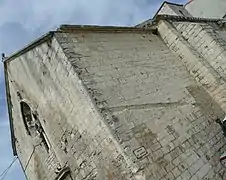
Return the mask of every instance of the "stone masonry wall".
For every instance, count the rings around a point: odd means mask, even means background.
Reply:
[[[220,76],[225,80],[226,78],[226,63],[224,59],[226,58],[226,43],[225,39],[226,35],[226,31],[225,28],[220,26],[216,23],[205,23],[199,22],[195,23],[185,22],[173,22],[173,24],[176,28],[182,35],[205,59]]]
[[[138,179],[189,179],[222,179],[224,175],[219,161],[219,157],[225,148],[222,134],[218,125],[214,123],[214,119],[218,116],[223,116],[223,111],[203,87],[196,83],[195,78],[191,77],[183,61],[172,53],[158,36],[154,35],[150,32],[134,33],[129,32],[113,33],[75,32],[73,33],[61,33],[57,35],[57,39],[61,45],[68,59],[91,94],[93,99],[109,128],[129,161],[135,176]],[[197,54],[192,56],[197,58]]]
[[[225,82],[220,73],[205,59],[200,50],[196,51],[192,44],[168,22],[161,21],[158,28],[160,37],[148,30],[123,30],[113,31],[78,29],[67,33],[57,32],[52,39],[38,46],[14,60],[7,63],[7,70],[12,104],[13,122],[16,139],[17,152],[27,173],[28,179],[52,179],[57,176],[55,172],[58,165],[70,167],[72,179],[97,180],[127,179],[142,180],[170,180],[221,179],[225,178],[224,170],[219,162],[219,156],[226,150],[225,141],[220,128],[214,121],[218,117],[224,117]],[[50,151],[46,152],[43,146],[36,146],[36,139],[32,139],[26,134],[22,119],[19,105],[18,92],[27,103],[36,111],[50,142]],[[32,155],[30,162],[28,155]]]
[[[25,59],[30,60],[32,59],[27,57],[28,55],[15,59],[16,66],[14,66],[14,62],[7,64],[8,70],[8,78],[10,90],[11,101],[13,106],[12,109],[12,113],[14,129],[16,141],[16,147],[17,153],[20,159],[27,178],[36,180],[43,179],[54,179],[56,176],[55,171],[59,163],[59,162],[53,149],[51,148],[49,152],[47,152],[44,146],[41,142],[37,137],[32,137],[27,134],[22,118],[21,109],[20,105],[21,99],[29,105],[33,112],[37,111],[39,105],[37,100],[33,98],[33,94],[39,90],[38,83],[34,82],[31,71],[26,63]],[[30,51],[29,55],[34,55]],[[40,119],[42,124],[44,119]],[[18,92],[20,93],[20,97],[18,97]],[[46,127],[43,128],[46,130]]]
[[[118,179],[125,179],[130,177],[124,158],[121,154],[120,150],[115,143],[101,119],[86,91],[83,87],[81,82],[77,77],[74,71],[68,64],[68,62],[55,39],[39,46],[18,58],[8,63],[8,73],[11,75],[9,80],[13,107],[13,122],[15,131],[15,135],[17,139],[17,151],[24,167],[26,166],[27,160],[33,149],[34,141],[27,137],[22,121],[20,110],[18,106],[19,102],[15,93],[19,91],[24,99],[28,102],[34,110],[38,112],[40,120],[49,139],[51,145],[51,149],[56,155],[57,162],[63,167],[65,164],[70,167],[73,179],[107,179],[116,174]],[[53,175],[56,176],[55,171],[57,166],[53,157],[49,159],[51,153],[46,155],[41,147],[36,148],[26,171],[28,178],[33,180],[40,179],[52,179]],[[37,173],[45,176],[42,177],[36,175]],[[48,169],[49,166],[53,166],[55,168]],[[38,167],[33,166],[38,165]]]
[[[225,105],[223,100],[225,96],[225,83],[219,74],[200,53],[199,49],[194,48],[192,44],[192,38],[188,39],[175,29],[173,25],[166,21],[160,21],[159,26],[159,32],[161,36],[167,45],[178,57],[184,64],[188,71],[195,79],[200,89],[199,93],[194,89],[193,90],[189,88],[197,102],[201,107],[203,114],[204,122],[210,125],[208,130],[208,125],[204,130],[200,129],[192,135],[192,137],[196,136],[198,140],[194,141],[196,142],[201,141],[200,146],[196,148],[194,144],[190,147],[196,149],[195,152],[203,151],[199,155],[199,159],[201,159],[205,162],[196,168],[197,173],[192,175],[192,179],[225,179],[224,169],[220,164],[219,159],[220,155],[226,150],[225,143],[225,139],[222,134],[220,128],[214,123],[214,119],[217,117],[223,118],[225,114],[224,109]],[[192,166],[190,165],[187,167],[189,172]],[[200,135],[205,132],[204,131],[208,133],[204,136]],[[198,98],[200,92],[201,94],[204,92],[205,93]],[[200,125],[198,122],[197,127],[202,127]],[[194,25],[191,22],[190,26]],[[210,104],[207,107],[206,104]],[[195,164],[199,164],[197,161]],[[193,31],[192,29],[189,30]]]

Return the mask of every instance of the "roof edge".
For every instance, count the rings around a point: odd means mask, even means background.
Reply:
[[[211,18],[207,18],[191,17],[180,16],[172,15],[158,15],[154,20],[154,21],[165,20],[172,20],[181,21],[196,22],[216,22],[225,23],[225,21],[221,19]]]
[[[166,1],[165,0],[155,14],[152,19],[155,19],[158,15],[158,14],[165,4],[173,5],[178,6],[182,6],[183,8],[184,5],[170,2]]]
[[[156,19],[157,15],[158,16],[160,15],[158,14],[165,4],[173,5],[178,6],[184,7],[183,6],[185,5],[170,2],[166,1],[164,1],[161,5],[157,11],[154,15],[153,18],[151,18],[142,22],[138,23],[140,24],[135,25],[135,27],[140,27],[144,24],[149,24]]]
[[[16,145],[15,141],[16,141],[14,133],[13,123],[12,112],[11,106],[12,107],[10,92],[8,80],[7,64],[7,63],[4,62],[4,70],[5,86],[6,90],[5,91],[6,95],[6,99],[8,111],[8,115],[10,128],[11,138],[11,143],[14,157],[15,156],[17,156]]]
[[[81,31],[81,30],[85,32],[89,31],[94,32],[127,32],[136,32],[145,31],[141,28],[139,28],[135,26],[104,26],[82,25],[61,25],[60,28],[57,29],[57,33],[62,33],[66,32],[72,33],[77,31]],[[149,31],[155,31],[155,29],[149,29]]]
[[[187,2],[184,6],[185,7],[194,1],[195,0],[191,0]]]
[[[111,31],[121,31],[125,30],[136,31],[142,31],[144,30],[136,27],[124,26],[106,26],[88,25],[62,25],[55,31],[51,31],[42,36],[30,43],[26,46],[18,51],[9,56],[4,59],[4,62],[8,63],[9,62],[25,53],[37,46],[48,40],[53,37],[55,33],[70,32],[75,31],[73,30],[92,31],[106,31],[104,32]],[[156,29],[153,29],[154,30],[152,31],[156,31]],[[150,30],[148,31],[152,30],[152,29],[148,29]]]
[[[184,6],[183,4],[180,4],[167,1],[163,1],[166,3],[171,5]]]
[[[44,42],[53,37],[53,36],[56,31],[51,31],[42,36],[30,43],[26,46],[20,50],[14,53],[8,57],[5,58],[4,62],[6,63],[11,61],[17,57],[18,57],[32,49],[38,45],[42,44]]]
[[[74,30],[78,29],[89,30],[94,30],[92,29],[97,30],[97,29],[110,30],[115,29],[115,30],[119,29],[118,30],[130,29],[135,27],[127,26],[107,26],[91,25],[75,25],[67,24],[63,24],[56,30],[59,31],[63,31],[69,29],[76,29]]]
[[[136,26],[136,27],[143,28],[147,28],[147,29],[151,27],[155,27],[156,24],[161,20],[167,20],[176,21],[181,22],[179,21],[190,22],[203,22],[207,23],[209,22],[222,24],[222,25],[226,24],[226,21],[222,19],[206,18],[190,17],[181,16],[173,15],[166,15],[162,14],[164,15],[158,15],[154,18],[156,19],[150,19],[146,21],[144,21],[144,22],[137,25]]]

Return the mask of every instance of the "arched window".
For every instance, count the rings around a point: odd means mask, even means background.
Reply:
[[[49,152],[50,146],[50,144],[42,126],[40,122],[38,117],[37,112],[33,112],[31,108],[30,108],[28,104],[22,101],[23,102],[20,102],[22,116],[24,124],[26,131],[30,136],[35,137],[35,136],[41,138],[42,142],[44,145],[44,146],[48,153]]]
[[[28,134],[31,135],[30,128],[32,125],[32,114],[31,109],[27,103],[23,102],[20,103],[22,116],[25,128]]]

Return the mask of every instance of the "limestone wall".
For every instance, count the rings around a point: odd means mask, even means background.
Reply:
[[[159,25],[159,32],[161,36],[166,43],[169,47],[178,57],[184,64],[188,71],[195,79],[199,87],[198,89],[189,88],[194,97],[199,105],[202,111],[202,118],[204,118],[204,122],[200,123],[196,120],[197,125],[200,129],[196,132],[193,131],[191,138],[195,137],[197,138],[191,146],[190,148],[194,150],[199,156],[197,162],[192,165],[188,165],[187,169],[190,173],[193,179],[198,179],[196,178],[205,179],[224,179],[224,169],[220,164],[219,159],[220,155],[226,150],[225,143],[225,139],[222,134],[221,131],[214,122],[215,117],[224,117],[225,111],[224,106],[223,99],[225,95],[225,83],[220,77],[219,73],[214,70],[214,69],[200,53],[199,49],[193,47],[189,42],[193,39],[186,38],[177,31],[173,26],[173,25],[165,21],[161,21]],[[196,166],[200,160],[204,162],[198,167],[196,167],[196,172],[192,172],[193,166]],[[208,125],[204,129],[200,128],[202,125],[208,122]],[[184,161],[190,161],[190,157],[188,159]],[[199,143],[199,147],[195,146]],[[202,136],[203,133],[207,135]],[[191,37],[194,35],[191,33]]]
[[[215,23],[205,23],[199,22],[195,23],[185,22],[173,22],[173,24],[185,40],[189,41],[188,42],[200,56],[204,59],[203,63],[207,66],[208,66],[210,73],[215,75],[218,86],[221,86],[220,90],[217,90],[217,93],[213,93],[220,97],[216,97],[215,100],[219,102],[220,105],[221,103],[222,108],[225,109],[224,101],[225,101],[226,94],[222,91],[225,87],[226,73],[226,65],[225,61],[226,55],[226,42],[225,40],[226,32],[224,28]],[[213,89],[213,82],[212,85],[209,85],[209,89],[212,86],[212,91],[216,90],[216,88]],[[205,77],[207,77],[204,73]]]
[[[39,118],[42,124],[44,125],[44,120],[42,114],[40,114],[40,108],[44,105],[40,103],[44,96],[42,83],[44,80],[44,74],[48,72],[46,66],[40,61],[40,57],[36,50],[40,50],[39,47],[34,50],[25,54],[11,62],[7,63],[7,70],[9,87],[12,106],[12,114],[14,131],[16,140],[15,139],[17,153],[23,166],[23,170],[24,170],[28,179],[48,179],[53,178],[57,175],[54,172],[57,167],[59,162],[54,151],[51,149],[48,153],[41,142],[38,138],[34,138],[28,135],[23,122],[20,104],[21,100],[25,102],[29,105],[33,112],[38,111]],[[44,130],[47,132],[50,131],[44,126]],[[46,47],[47,49],[47,44],[45,44],[41,47]]]
[[[222,134],[218,125],[214,123],[214,119],[220,114],[222,116],[223,112],[208,93],[191,77],[184,64],[181,60],[171,52],[159,37],[150,33],[122,33],[112,34],[88,32],[84,33],[75,33],[73,34],[59,34],[57,38],[64,50],[74,68],[78,71],[83,82],[92,95],[94,100],[117,141],[123,150],[125,155],[135,164],[132,167],[136,175],[148,179],[188,179],[197,177],[201,179],[205,177],[217,177],[221,178],[219,172],[222,171],[218,158],[223,149],[224,143]],[[168,37],[172,37],[171,33]]]
[[[29,157],[33,151],[33,145],[36,145],[34,140],[27,135],[22,121],[17,92],[20,92],[21,96],[29,103],[33,110],[37,111],[41,122],[51,144],[51,152],[48,154],[42,146],[38,146],[35,150],[32,156],[26,171],[28,178],[33,180],[38,179],[53,179],[58,163],[63,167],[65,164],[70,167],[73,179],[93,179],[91,178],[105,179],[114,175],[111,173],[117,173],[119,179],[127,179],[123,177],[128,176],[125,160],[111,135],[98,114],[81,82],[75,74],[73,69],[68,66],[67,60],[55,39],[39,46],[18,58],[8,63],[8,73],[11,75],[9,80],[13,107],[13,122],[15,133],[17,140],[16,144],[18,154],[25,168]],[[57,157],[51,157],[53,152]]]
[[[212,18],[222,18],[225,16],[226,12],[226,2],[223,0],[193,0],[185,6],[185,9],[191,14],[195,17]]]
[[[215,23],[208,23],[210,24],[199,22],[195,23],[183,22],[175,22],[173,23],[176,28],[182,35],[205,59],[221,76],[224,80],[226,76],[225,71],[226,67],[224,59],[225,59],[226,55],[225,51],[226,41],[225,42],[226,32],[224,28],[225,27],[221,27]]]
[[[69,166],[71,170],[73,179],[86,179],[109,180],[114,179],[159,180],[170,179],[175,180],[200,178],[224,179],[223,169],[219,162],[219,157],[226,149],[220,127],[213,121],[218,117],[224,117],[224,102],[219,103],[225,86],[219,74],[191,44],[169,23],[163,21],[159,25],[160,36],[153,34],[151,30],[130,30],[121,29],[109,31],[94,29],[79,29],[55,33],[53,39],[38,46],[7,64],[13,114],[13,123],[15,131],[17,151],[24,167],[27,165],[28,155],[32,153],[36,140],[27,135],[23,124],[19,105],[18,92],[38,115],[51,145],[50,151],[46,152],[43,146],[38,146],[31,157],[26,173],[29,179],[49,179],[56,177],[55,170],[59,164]]]

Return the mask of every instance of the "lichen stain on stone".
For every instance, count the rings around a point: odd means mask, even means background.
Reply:
[[[157,138],[157,134],[152,132],[145,124],[140,124],[142,125],[137,126],[132,129],[132,131],[136,140],[143,146],[147,148],[149,146],[155,142],[153,141]]]

